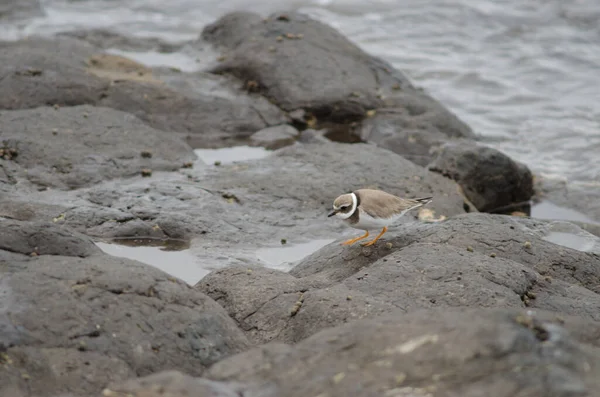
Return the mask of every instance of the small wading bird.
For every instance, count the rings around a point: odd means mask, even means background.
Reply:
[[[386,228],[409,211],[427,204],[432,201],[432,197],[419,198],[415,199],[405,199],[380,190],[368,189],[359,189],[352,192],[338,196],[333,203],[333,210],[327,217],[335,216],[345,221],[350,227],[366,231],[365,235],[345,241],[341,245],[350,245],[369,236],[369,230],[382,228],[382,230],[376,238],[360,245],[367,246],[372,246],[388,229]]]

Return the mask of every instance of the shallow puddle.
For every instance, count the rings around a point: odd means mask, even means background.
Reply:
[[[245,161],[259,159],[267,157],[271,152],[262,147],[236,146],[236,147],[213,149],[195,149],[194,152],[202,161],[208,165],[212,165],[216,163],[227,164],[241,161]]]
[[[200,258],[193,255],[189,252],[187,243],[175,240],[168,241],[147,239],[124,239],[120,240],[114,240],[108,243],[104,242],[96,242],[96,245],[106,253],[113,256],[127,258],[148,264],[184,281],[190,285],[194,285],[210,271],[202,266]]]
[[[531,208],[531,217],[533,218],[555,220],[578,221],[593,224],[600,224],[599,223],[580,212],[569,208],[559,206],[550,202],[545,201],[534,205]]]
[[[194,72],[200,69],[199,63],[192,57],[179,52],[175,53],[162,53],[154,51],[135,52],[133,51],[124,51],[119,49],[111,48],[105,52],[125,57],[138,62],[148,67],[169,67],[178,69],[184,72]]]
[[[556,232],[552,231],[542,238],[545,240],[553,243],[559,245],[569,248],[584,252],[589,252],[594,251],[597,244],[593,239],[588,237],[566,232]]]
[[[335,241],[334,239],[321,239],[319,240],[314,240],[306,243],[292,244],[288,244],[277,247],[262,248],[256,251],[256,254],[259,260],[265,263],[266,267],[288,272],[298,261],[315,252],[321,248]]]

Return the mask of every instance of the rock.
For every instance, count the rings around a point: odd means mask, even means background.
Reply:
[[[488,147],[465,142],[457,144],[447,144],[440,148],[435,158],[427,168],[432,171],[440,173],[456,181],[462,188],[469,201],[481,212],[492,212],[513,211],[527,204],[534,194],[532,173],[526,165],[516,162],[498,150]]]
[[[393,249],[400,249],[416,242],[424,243],[447,244],[466,251],[470,248],[473,252],[487,256],[495,254],[497,258],[505,258],[524,265],[544,276],[562,280],[575,285],[581,285],[596,293],[600,293],[600,270],[596,269],[595,263],[600,260],[597,252],[583,252],[547,241],[547,236],[553,228],[554,222],[524,218],[476,213],[455,216],[444,222],[432,224],[419,224],[407,225],[396,234],[390,234],[384,241],[392,244]],[[300,262],[290,273],[296,276],[303,277],[324,272],[332,280],[340,280],[355,268],[366,266],[390,254],[390,249],[383,244],[379,244],[370,249],[363,250],[358,244],[348,249],[337,244],[330,244]]]
[[[44,15],[44,13],[39,0],[3,0],[0,3],[0,19],[9,20],[19,20]]]
[[[402,105],[402,95],[410,96],[417,92],[405,76],[386,62],[376,57],[370,56],[333,28],[298,12],[275,13],[263,20],[257,15],[245,12],[234,12],[226,15],[204,28],[201,37],[224,51],[224,60],[211,71],[230,74],[242,80],[248,89],[262,93],[284,110],[294,112],[303,109],[309,112],[321,122],[345,123],[362,120],[370,110],[388,106]],[[467,126],[457,121],[465,132],[470,130]],[[438,106],[444,114],[450,112]],[[420,97],[428,97],[423,92]]]
[[[555,230],[555,223],[481,214],[468,214],[449,218],[446,222],[408,224],[399,228],[399,232],[390,232],[375,247],[341,246],[338,242],[328,245],[299,262],[288,274],[273,270],[263,270],[245,267],[235,267],[214,271],[201,280],[196,287],[220,303],[254,342],[263,343],[274,340],[295,344],[324,328],[363,318],[374,317],[383,313],[408,312],[425,309],[462,307],[517,308],[526,307],[549,310],[600,321],[600,315],[592,308],[600,306],[600,239],[596,239],[597,252],[582,252],[548,242],[548,232]]]
[[[25,255],[57,255],[79,257],[88,257],[101,252],[89,237],[78,233],[69,231],[56,225],[44,222],[23,222],[8,220],[4,220],[0,217],[0,250],[4,250]]]
[[[455,183],[439,175],[432,173],[393,153],[367,144],[342,144],[329,142],[292,146],[278,150],[268,157],[250,164],[242,168],[234,166],[219,167],[219,178],[210,178],[215,181],[206,186],[215,190],[225,190],[235,195],[244,202],[260,207],[265,211],[273,211],[289,204],[281,198],[297,200],[304,208],[318,209],[320,216],[324,217],[335,199],[339,194],[363,187],[377,188],[405,197],[433,196],[435,200],[427,207],[437,214],[448,216],[465,212],[463,199],[459,194]],[[251,199],[261,194],[261,199]]]
[[[179,169],[185,162],[195,159],[192,149],[178,137],[150,128],[131,115],[115,110],[84,105],[55,109],[48,107],[15,111],[0,111],[1,136],[5,144],[15,148],[19,154],[13,160],[27,171],[27,178],[38,185],[62,188],[75,188],[92,185],[104,180],[138,175],[144,167],[159,171],[173,171]],[[146,151],[152,154],[149,158],[141,154]]]
[[[423,310],[405,314],[395,313],[324,330],[292,346],[268,344],[226,359],[212,366],[204,378],[243,386],[243,395],[280,396],[310,396],[325,395],[333,397],[374,396],[499,396],[552,396],[596,395],[600,382],[600,351],[597,341],[592,335],[600,331],[600,323],[571,317],[557,318],[554,313],[538,310],[476,308],[478,309]]]
[[[260,344],[275,340],[293,343],[301,340],[325,328],[353,320],[399,310],[394,305],[375,298],[370,294],[352,290],[343,285],[332,286],[328,283],[312,278],[299,279],[280,271],[258,267],[246,267],[236,266],[213,271],[203,278],[195,287],[210,296],[222,305],[254,344]]]
[[[350,145],[329,142],[324,144],[299,144],[278,150],[263,159],[211,167],[196,167],[145,178],[139,176],[125,180],[114,179],[72,192],[50,191],[46,192],[24,191],[23,195],[13,194],[1,201],[0,213],[15,219],[44,219],[89,235],[106,238],[125,237],[197,238],[203,249],[198,254],[208,262],[215,261],[216,257],[226,257],[255,262],[257,248],[288,238],[291,244],[307,239],[328,239],[350,230],[344,224],[326,217],[334,199],[338,194],[361,187],[378,187],[394,193],[409,196],[433,195],[436,199],[427,207],[438,216],[464,213],[463,201],[454,182],[421,168],[393,153],[370,145]],[[405,217],[414,219],[417,213]]]
[[[422,166],[429,164],[434,157],[433,151],[440,146],[448,142],[461,139],[475,139],[475,134],[453,115],[448,112],[438,103],[420,93],[416,92],[411,95],[404,95],[403,104],[397,108],[378,109],[375,115],[364,120],[355,132],[362,141],[373,143],[380,147],[390,150]]]
[[[51,39],[29,38],[31,39],[12,42],[0,42],[0,91],[4,93],[0,98],[0,109],[22,109],[56,105],[63,106],[72,106],[96,103],[109,84],[109,80],[103,80],[90,75],[86,71],[82,62],[96,53],[95,47],[81,41],[69,38]]]
[[[223,87],[227,95],[221,92],[212,95],[205,92],[180,93],[155,76],[148,68],[120,56],[102,53],[102,49],[76,39],[67,37],[56,37],[51,39],[36,38],[8,43],[0,43],[0,91],[7,93],[0,98],[0,109],[23,109],[49,105],[72,106],[87,104],[107,107],[132,113],[150,126],[164,131],[181,133],[193,147],[222,147],[244,140],[257,131],[286,121],[282,112],[263,98],[253,98],[231,88]],[[201,75],[192,75],[187,80],[201,79]]]
[[[131,395],[149,397],[191,397],[195,396],[202,397],[239,397],[241,388],[223,383],[200,378],[195,378],[177,371],[165,371],[141,378],[133,379],[119,383],[115,382],[107,387],[103,392],[103,396],[109,396]]]
[[[6,236],[2,236],[3,248],[9,242],[8,250],[17,251],[27,244],[52,238],[56,249],[51,254],[19,259],[13,254],[9,263],[0,263],[0,345],[0,360],[4,369],[0,374],[0,396],[15,390],[27,391],[27,395],[55,396],[61,393],[70,393],[74,396],[98,395],[108,383],[171,369],[198,376],[209,366],[227,356],[243,351],[249,346],[248,341],[221,307],[205,295],[156,269],[138,262],[97,253],[80,259],[81,253],[71,248],[79,237],[62,227],[60,233],[47,233],[56,227],[42,228],[41,239],[31,235],[32,223],[9,224],[16,237],[9,241]],[[81,248],[90,244],[81,241]]]
[[[257,132],[250,137],[252,143],[257,146],[261,146],[271,150],[275,150],[290,145],[294,143],[299,133],[295,128],[289,125],[282,125],[267,128]]]

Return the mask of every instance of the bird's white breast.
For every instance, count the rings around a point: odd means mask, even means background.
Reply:
[[[375,218],[369,215],[359,207],[359,221],[354,224],[350,224],[351,227],[362,230],[370,230],[381,229],[385,226],[389,226],[403,216],[407,211],[404,211],[389,218]]]

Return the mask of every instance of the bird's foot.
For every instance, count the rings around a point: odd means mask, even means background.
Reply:
[[[365,235],[355,238],[342,242],[341,245],[351,245],[360,240],[365,238],[369,236],[368,230]]]

